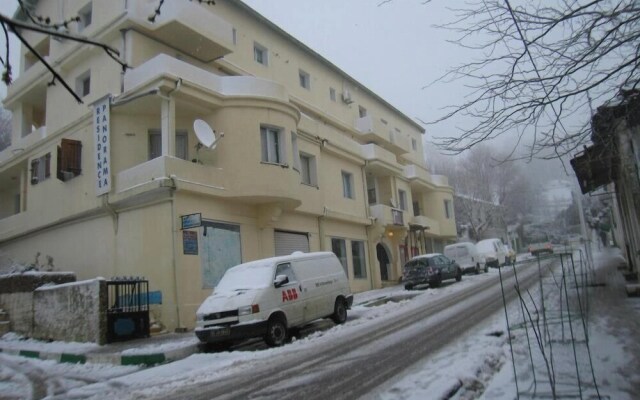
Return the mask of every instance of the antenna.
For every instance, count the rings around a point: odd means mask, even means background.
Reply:
[[[196,150],[197,154],[196,161],[199,162],[199,150],[203,147],[209,150],[213,150],[216,146],[218,141],[224,136],[224,132],[220,132],[218,138],[214,129],[205,121],[197,118],[194,122],[193,126],[195,134],[200,142],[196,146]]]

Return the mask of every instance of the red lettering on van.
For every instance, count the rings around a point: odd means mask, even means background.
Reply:
[[[298,299],[298,295],[297,291],[294,287],[293,289],[287,289],[282,292],[282,302],[290,301]]]

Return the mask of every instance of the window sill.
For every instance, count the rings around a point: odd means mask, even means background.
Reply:
[[[282,164],[273,162],[261,161],[261,164],[265,165],[278,166],[284,168],[289,168],[289,165],[285,163],[286,164]]]

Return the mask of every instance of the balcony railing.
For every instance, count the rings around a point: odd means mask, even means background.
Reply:
[[[381,204],[370,205],[370,210],[371,216],[376,219],[376,223],[385,226],[405,226],[404,215],[403,210],[395,208]]]
[[[386,175],[390,174],[398,175],[402,175],[402,167],[398,164],[396,156],[394,154],[375,144],[367,144],[365,145],[361,145],[361,153],[363,158],[368,161],[367,170],[374,173],[378,172]]]

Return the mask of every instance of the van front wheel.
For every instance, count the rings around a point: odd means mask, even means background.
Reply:
[[[287,336],[287,328],[285,323],[282,318],[276,317],[272,317],[268,322],[267,328],[267,332],[264,337],[265,342],[272,347],[276,347],[281,346],[285,343]]]
[[[334,307],[334,312],[331,317],[334,323],[339,324],[340,324],[344,323],[347,319],[347,308],[344,300],[340,299],[336,299],[336,301]]]

